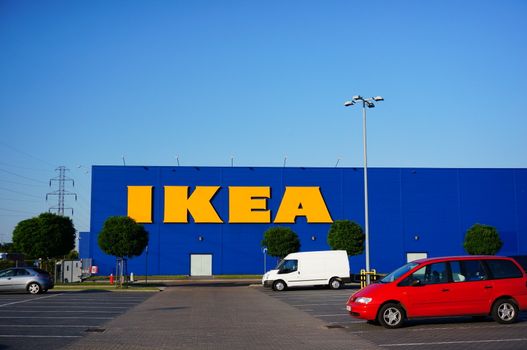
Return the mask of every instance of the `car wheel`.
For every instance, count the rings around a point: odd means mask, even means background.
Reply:
[[[335,289],[340,289],[342,285],[342,283],[339,279],[335,278],[332,278],[329,283],[329,287],[332,289],[337,290]]]
[[[402,326],[405,318],[405,313],[402,307],[398,304],[393,303],[389,303],[382,306],[379,312],[378,317],[378,322],[386,328],[398,328]]]
[[[519,316],[519,311],[518,307],[514,301],[510,299],[500,299],[494,303],[492,310],[492,316],[495,321],[502,324],[508,324],[516,322]]]
[[[33,282],[29,284],[27,288],[28,292],[32,294],[37,294],[41,292],[41,288],[39,284],[35,282]]]
[[[287,287],[284,281],[280,280],[273,282],[273,290],[276,291],[284,291],[286,288]]]

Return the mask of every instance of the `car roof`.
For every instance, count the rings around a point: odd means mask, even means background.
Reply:
[[[512,260],[512,258],[507,257],[503,256],[485,255],[469,255],[467,256],[448,256],[440,257],[426,258],[415,260],[414,262],[421,264],[423,263],[434,262],[450,261],[457,260],[479,260],[483,259],[490,260],[496,260],[501,259]]]

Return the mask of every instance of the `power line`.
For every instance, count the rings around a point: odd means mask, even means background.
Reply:
[[[37,196],[25,193],[18,191],[13,190],[6,188],[0,187],[0,190],[8,191],[16,194],[20,194],[26,196],[39,199],[43,199],[42,198]]]
[[[37,187],[42,185],[36,184],[28,184],[14,181],[2,179],[1,181],[4,182],[20,185],[25,186]]]
[[[0,200],[11,201],[22,202],[26,202],[37,203],[33,200],[25,199],[20,199],[4,198],[0,198]]]
[[[0,168],[0,171],[2,171],[9,174],[22,178],[33,181],[45,184],[47,182],[45,182],[41,180],[35,179],[19,174],[3,169]]]
[[[11,212],[19,213],[32,214],[33,216],[34,212],[23,211],[19,210],[8,209],[4,208],[0,208],[0,210]]]
[[[44,172],[49,172],[49,169],[33,168],[20,166],[7,163],[3,162],[0,161],[0,165],[23,170],[35,171]]]
[[[56,166],[40,158],[30,154],[24,151],[22,151],[14,147],[7,144],[3,141],[0,141],[0,145],[1,143],[3,146],[8,148],[12,150],[21,154],[23,154],[29,157],[44,163],[50,166]]]

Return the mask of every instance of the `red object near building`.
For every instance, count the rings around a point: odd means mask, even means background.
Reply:
[[[492,316],[496,322],[507,324],[516,322],[520,311],[527,310],[527,274],[513,258],[489,256],[465,256],[459,257],[434,258],[417,260],[404,265],[376,283],[372,284],[350,296],[346,306],[351,316],[378,322],[387,328],[400,328],[406,319],[422,317],[471,316]]]

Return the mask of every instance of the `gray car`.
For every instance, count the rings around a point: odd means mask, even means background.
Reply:
[[[36,294],[45,292],[49,289],[53,288],[54,286],[53,280],[48,272],[38,268],[32,267],[14,267],[6,269],[0,271],[0,291],[7,291],[11,292],[20,291],[26,291],[32,294]]]

